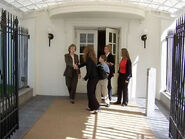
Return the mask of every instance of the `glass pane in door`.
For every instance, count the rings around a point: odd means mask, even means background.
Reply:
[[[80,44],[80,53],[83,53],[83,51],[86,46],[85,44]]]
[[[81,33],[80,36],[80,43],[86,43],[86,34]]]
[[[114,33],[113,36],[113,43],[116,43],[116,33]]]
[[[87,39],[89,40],[86,42],[90,43],[94,43],[94,34],[88,34]]]
[[[112,40],[112,33],[110,31],[109,36],[109,41],[111,44]]]
[[[116,44],[113,44],[113,54],[116,54]]]

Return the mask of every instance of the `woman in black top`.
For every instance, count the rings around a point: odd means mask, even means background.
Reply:
[[[97,66],[96,68],[97,61],[96,56],[94,50],[92,46],[86,46],[84,50],[84,54],[83,59],[84,57],[84,63],[80,65],[79,64],[79,68],[84,67],[82,66],[86,66],[87,73],[86,74],[84,78],[85,82],[86,81],[88,80],[87,85],[87,90],[88,102],[88,106],[90,110],[91,113],[95,113],[98,112],[99,108],[99,104],[96,98],[95,93],[96,85],[98,81],[98,75]]]
[[[118,75],[119,75],[118,80],[118,94],[117,92],[118,97],[117,102],[114,104],[121,104],[121,101],[123,95],[123,97],[122,105],[124,106],[127,106],[128,102],[128,85],[129,81],[132,76],[132,66],[131,66],[132,64],[130,59],[129,54],[126,48],[122,48],[121,51],[122,60],[120,61]]]

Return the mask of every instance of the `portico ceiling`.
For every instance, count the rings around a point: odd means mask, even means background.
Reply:
[[[166,12],[172,14],[176,12],[185,8],[185,0],[2,0],[17,8],[24,12],[43,9],[45,8],[49,8],[53,6],[62,5],[63,3],[70,2],[86,2],[90,1],[90,2],[94,1],[107,2],[123,3],[130,4],[134,4],[134,5],[146,8],[149,8],[154,10]]]

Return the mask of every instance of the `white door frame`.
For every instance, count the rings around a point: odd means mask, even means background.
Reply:
[[[93,41],[94,43],[87,43],[89,42],[83,43],[86,47],[88,44],[92,45],[91,44],[95,45],[94,46],[94,49],[97,56],[97,30],[85,30],[77,29],[76,32],[77,33],[76,37],[77,35],[76,39],[77,51],[76,51],[79,57],[80,60],[80,55],[83,53],[80,53],[80,44],[83,44],[81,43],[80,42],[80,34],[84,33],[85,34],[94,34],[94,41]],[[83,80],[81,79],[78,81],[77,92],[83,93],[87,93],[87,86],[86,88],[87,83]],[[82,78],[85,76],[86,72],[86,67],[82,67],[84,68],[81,68],[81,72]],[[86,39],[87,41],[87,37],[86,35]]]
[[[80,45],[79,41],[80,39],[78,34],[81,32],[82,33],[93,33],[97,34],[94,36],[96,36],[95,41],[95,52],[97,56],[98,42],[98,27],[94,28],[96,27],[89,27],[89,29],[86,27],[84,30],[83,27],[78,28],[80,29],[74,27],[74,31],[75,35],[74,35],[75,37],[76,35],[74,43],[75,41],[76,43],[77,49],[76,53],[77,53],[79,57],[80,55]],[[116,82],[115,84],[117,83],[117,73],[118,67],[117,69],[119,62],[120,54],[119,50],[120,52],[120,39],[116,40],[118,41],[118,46],[116,50],[115,65],[115,74],[114,78],[112,82]],[[85,93],[87,92],[86,83],[87,82],[83,81],[80,79],[78,83],[77,90],[78,93]],[[105,28],[106,34],[107,37],[107,33],[106,29],[107,29],[112,32],[115,32],[116,29],[118,33],[119,31],[118,37],[118,39],[120,34],[121,28],[119,27],[114,29],[110,28]],[[81,70],[82,76],[83,77],[86,72],[86,71],[84,66]],[[116,93],[117,89],[116,90],[117,86],[117,85],[112,85],[114,86],[113,93]],[[108,44],[108,42],[105,42],[105,44]]]
[[[115,68],[115,73],[113,78],[112,79],[112,90],[113,94],[116,94],[117,90],[117,83],[118,71],[117,73],[118,69],[119,59],[120,55],[119,48],[120,45],[118,44],[120,44],[119,39],[119,31],[121,30],[110,28],[106,28],[106,45],[107,45],[111,44],[112,48],[112,54],[115,55],[115,66],[114,64]],[[110,43],[109,39],[109,34],[110,32],[112,36],[111,41]],[[116,35],[115,42],[114,41],[114,35]],[[115,48],[115,53],[114,51]]]

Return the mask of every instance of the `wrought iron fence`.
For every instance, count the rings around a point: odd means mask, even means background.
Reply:
[[[2,10],[0,22],[0,139],[5,139],[7,138],[19,127],[18,122],[18,21],[17,17],[16,17],[9,13],[4,10]]]
[[[185,43],[184,41],[185,35],[185,17],[182,17],[178,19],[176,25],[176,30],[174,36],[174,41],[172,51],[172,75],[171,94],[171,98],[170,117],[170,127],[169,129],[170,137],[174,139],[184,139],[185,137],[185,94],[184,90],[185,84],[184,80],[185,76],[185,51],[184,47]]]

